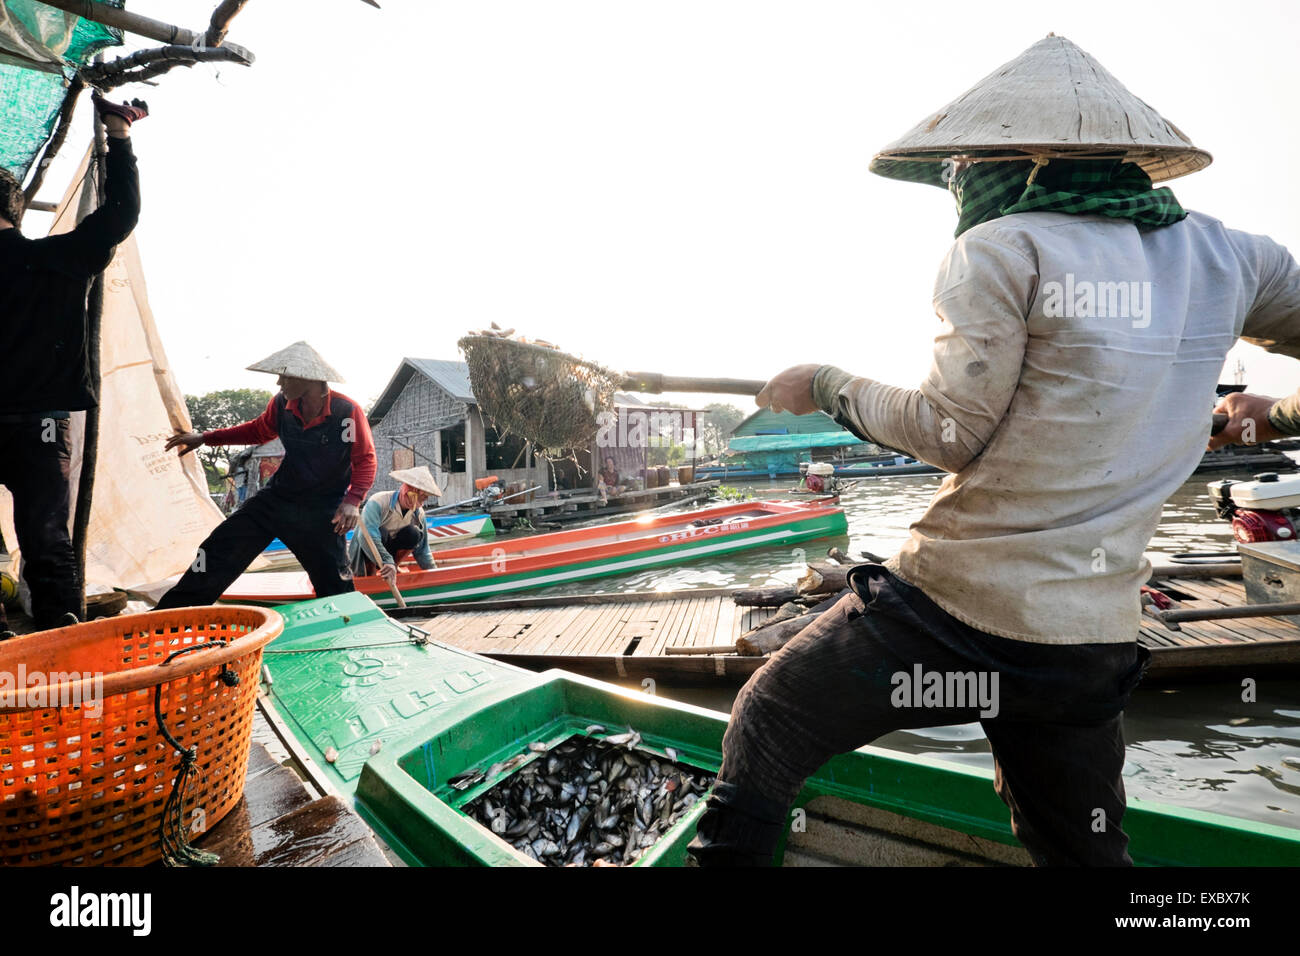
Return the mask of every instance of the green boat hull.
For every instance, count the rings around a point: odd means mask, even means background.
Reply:
[[[649,752],[676,751],[679,762],[716,772],[727,716],[558,671],[536,674],[443,645],[414,642],[408,629],[384,616],[365,596],[355,593],[283,606],[285,632],[268,648],[264,659],[272,678],[269,692],[279,717],[330,787],[353,799],[359,812],[405,861],[419,865],[538,865],[462,813],[459,809],[514,771],[501,772],[461,792],[447,782],[465,770],[487,768],[529,751],[529,743],[555,744],[574,735],[607,736],[635,727]],[[809,780],[798,802],[812,809],[841,801],[1008,847],[1016,847],[1006,808],[993,791],[991,771],[868,747],[834,758]],[[1232,866],[1300,866],[1300,830],[1135,800],[1124,817],[1133,859],[1143,865]],[[693,808],[633,865],[681,865],[704,805]],[[592,724],[609,729],[587,733]]]

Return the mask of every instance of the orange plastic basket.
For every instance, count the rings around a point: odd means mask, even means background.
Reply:
[[[0,644],[0,865],[142,865],[160,859],[159,823],[179,764],[177,751],[163,738],[155,717],[155,694],[161,692],[161,710],[170,733],[187,748],[197,747],[197,776],[185,794],[181,819],[189,837],[194,838],[214,826],[242,797],[263,648],[283,630],[279,614],[267,608],[228,605],[167,610],[113,618],[30,635]],[[211,641],[226,641],[225,646],[193,651],[164,664],[172,653]],[[230,670],[239,678],[233,686],[228,683]],[[98,694],[94,675],[103,675]]]

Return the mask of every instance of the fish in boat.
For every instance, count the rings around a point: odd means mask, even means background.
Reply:
[[[383,840],[409,864],[489,866],[598,865],[683,866],[712,778],[718,771],[727,715],[556,670],[538,674],[425,639],[388,617],[363,594],[349,593],[279,607],[285,630],[263,653],[276,693],[258,701],[282,740],[319,787],[351,801]],[[868,746],[833,758],[810,777],[799,797],[777,860],[788,865],[1025,865],[1030,859],[1011,832],[1008,810],[994,791],[992,770]],[[1300,829],[1132,798],[1124,819],[1131,855],[1140,866],[1300,866]],[[538,740],[548,742],[546,754],[527,746]]]

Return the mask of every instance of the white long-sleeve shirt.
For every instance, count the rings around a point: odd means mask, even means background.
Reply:
[[[1140,626],[1139,588],[1151,570],[1142,556],[1170,494],[1193,473],[1206,447],[1217,381],[1227,352],[1238,337],[1300,358],[1300,268],[1286,249],[1267,238],[1227,229],[1217,220],[1194,212],[1178,223],[1144,233],[1125,220],[1038,212],[1001,217],[966,231],[953,246],[937,278],[934,301],[942,326],[935,343],[932,369],[919,389],[896,388],[826,367],[818,374],[813,393],[823,408],[860,434],[951,472],[888,567],[954,616],[984,632],[1025,641],[1058,644],[1134,641]]]

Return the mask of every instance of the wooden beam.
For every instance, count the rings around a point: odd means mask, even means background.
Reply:
[[[102,91],[108,91],[129,83],[144,81],[167,72],[178,66],[190,67],[200,62],[225,61],[248,65],[242,55],[229,46],[199,49],[184,45],[169,45],[163,47],[141,50],[108,63],[98,64],[82,69],[78,76]]]
[[[222,0],[214,10],[211,17],[209,27],[205,35],[205,41],[208,46],[217,47],[221,46],[228,31],[230,22],[243,8],[249,0]]]
[[[86,19],[167,44],[184,44],[201,50],[205,43],[205,34],[196,32],[158,20],[111,6],[94,0],[40,0],[45,4],[74,14]],[[224,43],[225,48],[234,51],[250,64],[255,58],[251,52],[234,44]]]
[[[44,181],[50,165],[65,141],[80,94],[85,89],[85,82],[77,75],[70,82],[61,107],[59,117],[53,133],[47,143],[30,181],[24,192],[28,209],[38,209],[38,204],[33,200]],[[53,207],[38,211],[56,211],[57,206],[50,204],[40,204]]]

